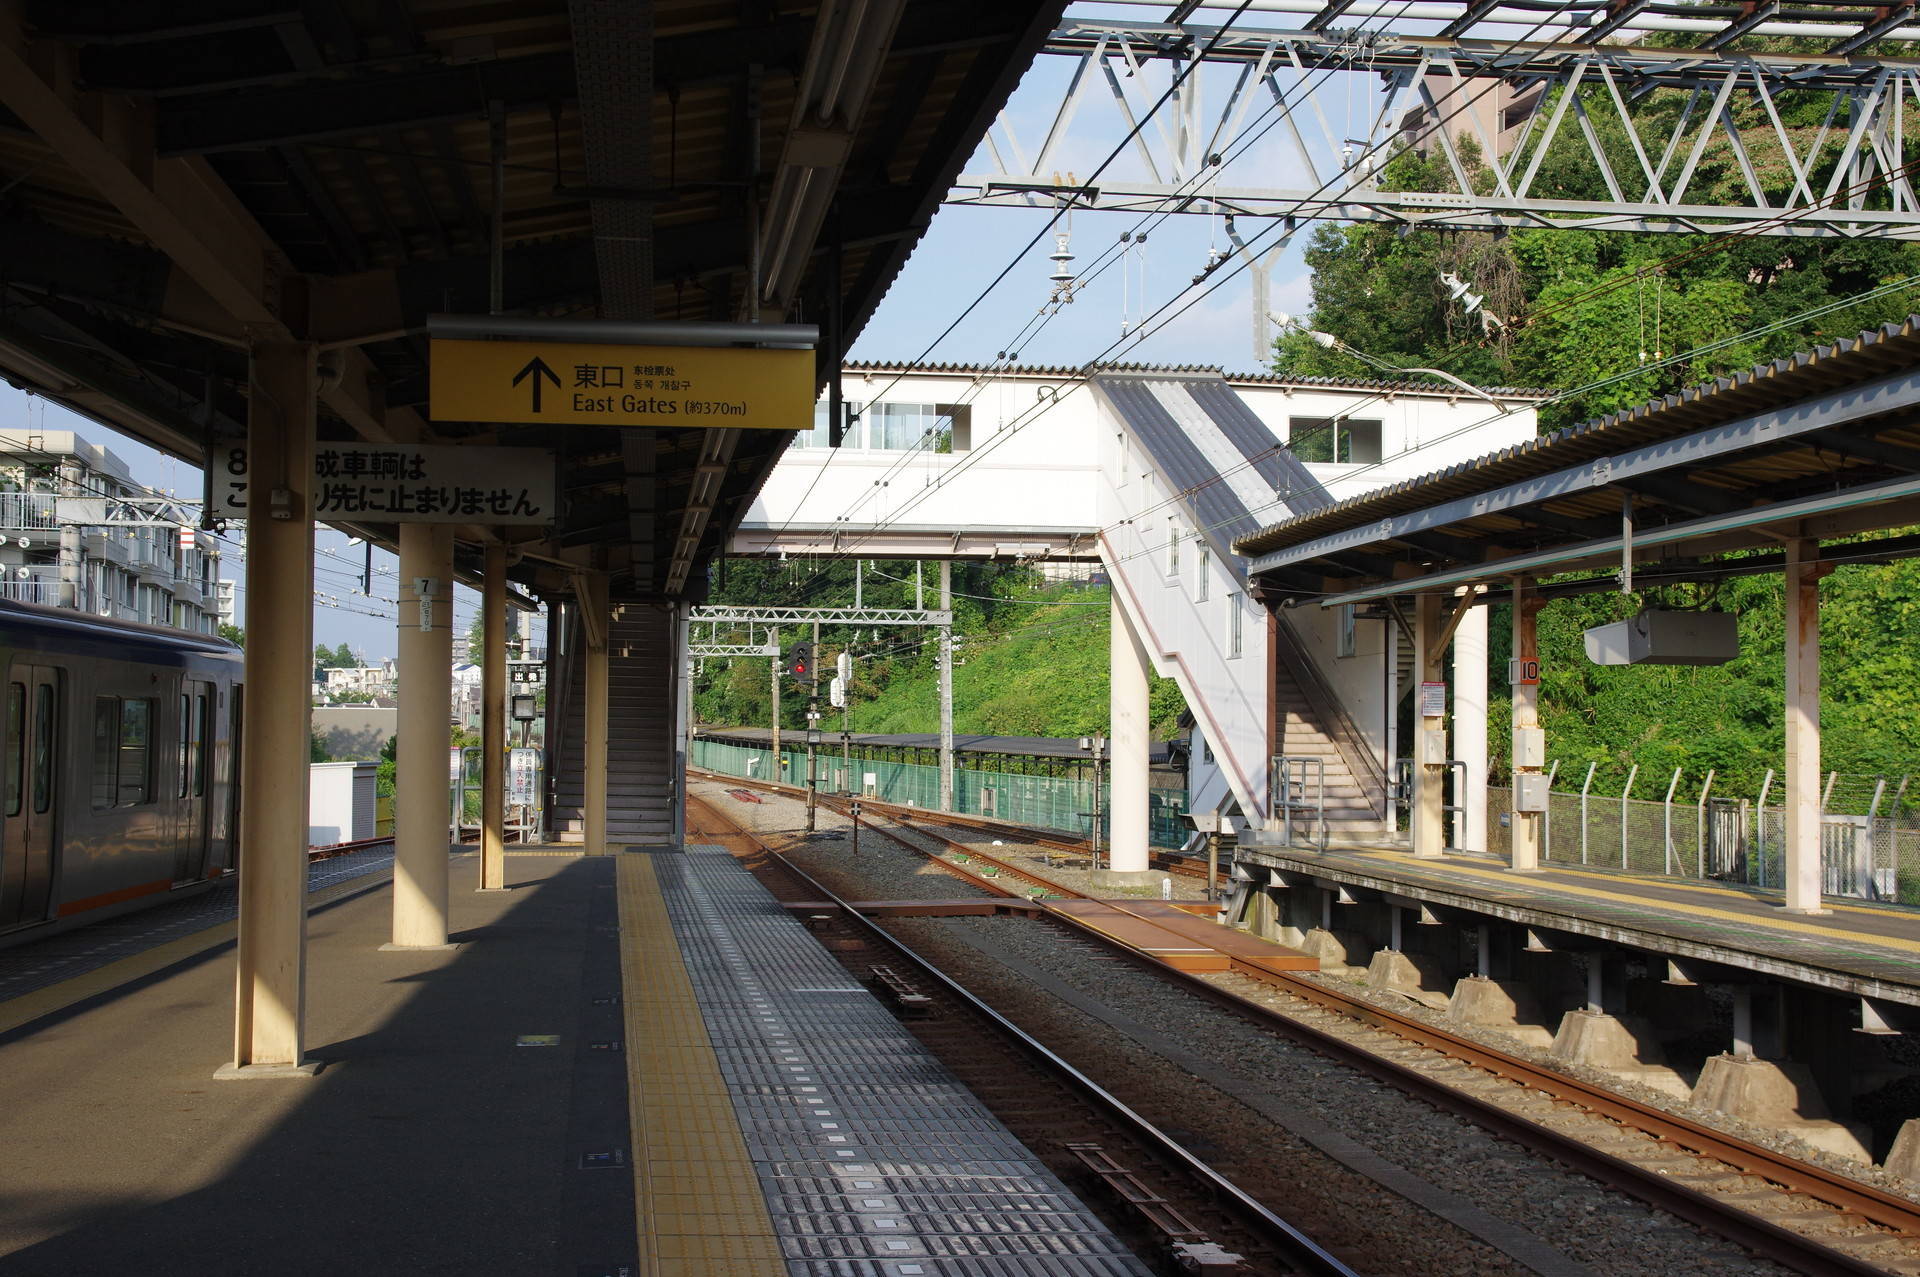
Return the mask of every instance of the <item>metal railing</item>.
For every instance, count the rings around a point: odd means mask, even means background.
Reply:
[[[1448,845],[1457,847],[1461,844],[1466,814],[1466,763],[1461,760],[1451,760],[1444,764],[1448,778],[1443,790],[1441,809],[1449,831]],[[1415,759],[1405,757],[1396,760],[1387,797],[1399,823],[1410,829],[1415,798]]]
[[[1325,759],[1317,756],[1293,756],[1275,755],[1272,760],[1272,815],[1280,820],[1285,845],[1295,846],[1295,820],[1304,818],[1308,829],[1317,828],[1317,839],[1305,844],[1326,851],[1330,841],[1325,809]]]
[[[449,840],[458,843],[466,833],[478,834],[481,829],[482,805],[482,752],[479,747],[469,746],[461,748],[460,776],[449,775]],[[508,840],[521,843],[539,842],[542,836],[542,808],[540,796],[544,791],[545,769],[544,751],[535,751],[536,759],[527,793],[532,797],[526,804],[513,802],[511,765],[504,770],[503,779],[509,789],[503,829]]]
[[[0,527],[9,530],[54,530],[60,527],[57,510],[57,496],[51,493],[29,492],[0,492]]]
[[[1574,864],[1684,880],[1714,881],[1767,889],[1784,887],[1786,822],[1779,782],[1769,771],[1752,798],[1722,793],[1713,771],[1693,780],[1676,771],[1650,786],[1638,769],[1628,771],[1625,784],[1606,783],[1604,793],[1594,764],[1584,770],[1578,789],[1550,792],[1542,863]],[[1827,775],[1820,798],[1822,893],[1837,897],[1920,904],[1920,811],[1910,796],[1908,778]],[[1507,853],[1509,789],[1489,786],[1489,851]],[[1653,792],[1651,797],[1634,797],[1636,787]]]
[[[31,575],[26,577],[0,577],[0,597],[10,601],[56,606],[60,604],[61,583],[57,577],[49,576]]]

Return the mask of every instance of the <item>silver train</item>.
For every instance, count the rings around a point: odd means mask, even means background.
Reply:
[[[231,873],[235,863],[239,787],[237,777],[243,663],[239,650],[225,641],[152,626],[106,621],[73,611],[0,602],[0,908],[0,938],[8,939],[136,909]]]

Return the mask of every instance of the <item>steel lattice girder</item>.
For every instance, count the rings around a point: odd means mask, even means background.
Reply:
[[[1796,237],[1920,239],[1920,200],[1913,187],[1904,115],[1920,106],[1920,60],[1512,42],[1336,32],[1253,30],[1087,21],[1060,27],[1046,51],[1080,59],[1069,90],[1037,147],[1024,146],[1004,114],[985,145],[993,170],[964,173],[950,190],[947,203],[1384,222],[1445,229],[1554,227],[1682,233],[1734,231]],[[1193,76],[1134,137],[1131,156],[1095,185],[1060,179],[1069,125],[1090,100],[1105,103],[1122,130],[1148,118],[1155,98],[1147,72],[1157,62],[1176,74],[1204,52],[1205,60],[1239,68],[1225,93]],[[1334,70],[1383,75],[1387,93],[1366,118],[1336,129],[1314,93]],[[1379,172],[1402,139],[1417,140],[1443,159],[1451,188],[1440,192],[1381,191]],[[1277,169],[1302,175],[1286,187],[1223,186],[1218,159],[1261,134],[1288,153]],[[1545,199],[1540,175],[1550,146],[1576,146],[1608,188],[1605,199]],[[1783,121],[1783,94],[1803,109],[1807,93],[1826,98],[1818,127]],[[1647,106],[1653,88],[1685,93],[1679,108],[1658,118]],[[1469,136],[1487,159],[1478,191],[1460,145]],[[1760,174],[1768,165],[1783,176],[1769,184]]]
[[[694,623],[712,623],[790,625],[818,622],[822,624],[862,626],[943,626],[952,624],[952,611],[896,608],[736,607],[704,604],[690,609],[688,620]]]

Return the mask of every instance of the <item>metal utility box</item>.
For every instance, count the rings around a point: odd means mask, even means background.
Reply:
[[[1546,743],[1544,730],[1539,728],[1515,728],[1513,732],[1513,754],[1512,763],[1513,767],[1540,768],[1545,767]]]
[[[1590,661],[1602,665],[1719,665],[1739,655],[1737,617],[1732,613],[1645,611],[1631,619],[1585,630],[1585,650]]]
[[[1443,766],[1450,760],[1445,729],[1429,729],[1421,731],[1421,762],[1426,765]]]
[[[1541,773],[1518,773],[1513,776],[1513,804],[1515,812],[1528,813],[1543,813],[1549,810],[1549,777]]]

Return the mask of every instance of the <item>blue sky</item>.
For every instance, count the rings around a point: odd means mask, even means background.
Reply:
[[[1092,359],[1224,366],[1228,371],[1257,371],[1250,278],[1225,261],[1201,287],[1192,282],[1213,256],[1230,250],[1223,222],[1216,216],[1182,215],[1143,223],[1140,215],[1080,210],[1054,228],[1070,233],[1071,271],[1087,273],[1102,254],[1117,249],[1122,232],[1147,236],[1035,330],[1015,339],[1048,301],[1055,245],[1051,230],[1021,256],[1021,249],[1047,226],[1049,212],[1043,209],[944,207],[852,350],[853,359],[893,362],[924,356],[935,361],[989,363],[1016,350],[1022,363],[1076,366]],[[394,650],[394,556],[376,551],[371,598],[358,593],[364,552],[340,534],[321,529],[316,560],[315,641],[348,644],[376,661]],[[1376,77],[1342,73],[1324,81],[1304,130],[1317,159],[1326,162],[1329,138],[1365,136],[1369,112],[1379,104]],[[1126,128],[1103,85],[1096,85],[1052,156],[1051,168],[1085,181],[1124,138]],[[52,405],[43,405],[47,429],[71,429],[121,455],[141,482],[189,494],[199,491],[199,471]],[[1005,119],[1029,155],[1036,152],[1075,65],[1068,59],[1043,59],[1027,76],[1009,104]],[[1214,179],[1223,185],[1264,186],[1272,173],[1297,169],[1299,158],[1277,128],[1237,155]],[[1268,311],[1301,314],[1309,308],[1309,285],[1299,254],[1312,228],[1306,224],[1273,265]],[[1142,112],[1169,84],[1166,64],[1149,64],[1128,86]],[[1199,86],[1202,104],[1216,108],[1227,99],[1231,72],[1209,66]],[[1009,276],[939,346],[927,347],[1010,262]],[[0,421],[25,425],[29,397],[0,385]],[[1270,222],[1242,219],[1239,232],[1265,253],[1277,240]],[[1140,158],[1128,147],[1103,174],[1107,180],[1145,175]],[[456,597],[457,625],[463,633],[477,609],[477,595],[463,588]],[[221,574],[244,584],[243,559],[234,540],[223,561]],[[1277,118],[1267,97],[1258,97],[1244,119],[1254,127]],[[980,172],[995,167],[985,147],[964,168]],[[1273,16],[1250,12],[1241,25],[1284,25]],[[1145,22],[1159,19],[1156,10],[1133,9],[1127,15]],[[998,134],[1004,154],[1011,154],[1004,131]],[[1138,322],[1164,308],[1142,331]]]

